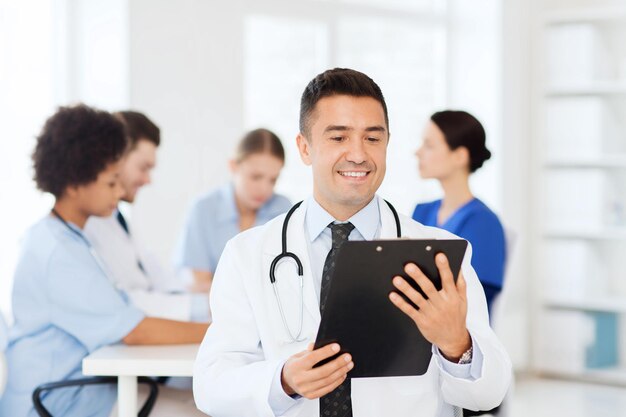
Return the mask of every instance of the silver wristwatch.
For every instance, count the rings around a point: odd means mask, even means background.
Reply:
[[[470,346],[470,348],[462,354],[458,362],[458,364],[468,364],[472,362],[473,346]]]

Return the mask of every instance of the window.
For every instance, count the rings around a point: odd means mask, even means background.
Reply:
[[[45,121],[55,110],[57,106],[83,101],[90,105],[110,110],[126,107],[128,102],[127,64],[126,0],[99,2],[67,2],[63,0],[32,0],[22,1],[0,0],[0,113],[0,293],[0,310],[10,319],[10,300],[13,274],[20,250],[20,240],[27,228],[48,212],[53,205],[53,198],[38,191],[32,180],[32,164],[30,158],[36,137]]]
[[[57,63],[54,53],[54,38],[57,28],[52,0],[34,0],[19,2],[0,0],[0,92],[0,127],[0,211],[0,310],[9,319],[12,277],[19,252],[19,240],[29,226],[51,208],[52,200],[35,189],[33,184],[30,157],[38,132],[44,120],[55,108],[57,91],[53,79]]]
[[[276,189],[296,201],[311,193],[310,169],[301,163],[294,139],[298,132],[299,100],[305,85],[318,73],[333,67],[347,67],[359,70],[371,76],[382,88],[389,110],[391,138],[386,178],[380,192],[384,197],[394,201],[399,210],[409,213],[416,201],[432,197],[436,191],[435,184],[426,184],[418,178],[414,153],[419,145],[423,124],[433,110],[444,106],[446,94],[446,32],[445,22],[436,7],[443,2],[427,0],[412,2],[398,0],[390,3],[371,0],[352,0],[339,7],[339,2],[326,1],[324,6],[333,7],[333,13],[325,13],[323,7],[308,8],[304,6],[290,11],[289,16],[254,13],[245,19],[244,94],[246,129],[252,129],[262,125],[276,131],[286,145],[287,161],[282,176],[290,181],[280,181]],[[407,193],[407,188],[416,192]]]

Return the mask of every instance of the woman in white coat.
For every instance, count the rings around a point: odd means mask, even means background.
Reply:
[[[284,314],[280,310],[269,275],[270,265],[282,249],[283,216],[241,234],[228,243],[216,271],[211,298],[214,320],[201,346],[194,369],[194,396],[199,409],[213,416],[381,416],[454,416],[456,406],[475,410],[493,408],[501,402],[511,379],[511,365],[506,353],[489,326],[484,295],[470,263],[471,249],[467,252],[456,286],[444,257],[438,266],[446,284],[440,292],[429,287],[415,266],[407,266],[406,273],[417,281],[430,298],[424,301],[401,279],[394,279],[394,285],[420,307],[419,313],[394,292],[389,300],[413,319],[417,328],[433,345],[433,355],[426,375],[407,377],[349,379],[349,372],[354,365],[348,352],[314,370],[316,363],[335,354],[339,348],[335,343],[313,351],[309,343],[314,341],[320,321],[319,305],[324,263],[332,241],[327,225],[351,223],[350,240],[367,240],[396,237],[396,224],[389,207],[375,194],[384,177],[388,139],[387,109],[380,89],[368,76],[352,70],[334,69],[318,75],[307,87],[302,97],[298,144],[303,161],[313,167],[314,195],[295,210],[287,228],[287,250],[300,257],[304,274],[301,288],[294,262],[281,262],[276,269],[276,284]],[[402,235],[413,238],[456,238],[448,232],[425,226],[401,215]],[[330,396],[342,401],[326,401]]]

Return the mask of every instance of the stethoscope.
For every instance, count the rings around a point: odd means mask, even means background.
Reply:
[[[287,334],[289,335],[290,343],[302,342],[307,339],[301,338],[303,323],[304,294],[303,289],[303,266],[298,256],[292,252],[287,252],[287,231],[289,222],[292,214],[301,206],[302,202],[301,200],[289,210],[283,222],[282,229],[282,252],[274,258],[271,264],[269,274],[270,279],[277,302],[282,321]],[[279,293],[275,283],[276,281],[275,271],[277,266],[280,261],[289,258],[296,263],[300,287],[300,312],[299,329],[295,337],[292,333],[287,323]],[[396,225],[397,237],[400,238],[402,234],[399,216],[396,210],[392,204],[386,200],[384,200],[393,214]]]
[[[104,264],[100,258],[91,244],[84,235],[73,227],[53,208],[51,211],[54,216],[61,221],[64,226],[74,234],[80,238],[86,245],[92,257],[105,276],[109,277],[108,271]]]

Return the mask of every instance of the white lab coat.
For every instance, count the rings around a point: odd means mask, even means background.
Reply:
[[[108,217],[90,217],[84,229],[85,235],[92,245],[105,267],[108,278],[117,288],[126,292],[134,305],[150,316],[185,321],[189,320],[191,315],[191,294],[181,293],[184,289],[180,282],[172,271],[165,270],[150,253],[141,248],[134,238],[126,232],[117,220],[116,213]],[[137,265],[140,259],[144,271]]]
[[[292,216],[288,230],[288,250],[300,257],[304,270],[304,314],[302,334],[306,340],[299,343],[290,343],[281,318],[269,276],[270,263],[281,251],[281,232],[284,214],[264,225],[240,234],[228,243],[217,268],[211,294],[213,321],[200,348],[194,368],[194,397],[199,408],[213,417],[233,416],[274,416],[268,400],[273,377],[288,357],[303,350],[315,339],[320,321],[320,313],[312,276],[307,244],[304,237],[306,202]],[[352,403],[354,417],[385,416],[453,416],[455,406],[471,409],[490,409],[500,404],[510,383],[511,365],[507,353],[489,326],[487,310],[483,291],[470,263],[471,247],[463,262],[463,273],[467,282],[468,304],[467,326],[475,343],[481,351],[483,359],[480,378],[473,380],[456,378],[442,369],[439,356],[434,354],[426,374],[420,376],[385,378],[356,378],[352,380]],[[285,260],[277,269],[277,283],[286,317],[292,331],[297,332],[300,316],[300,288],[294,264]],[[424,226],[405,216],[400,216],[403,236],[413,238],[457,238],[444,230]],[[393,215],[383,200],[378,198],[382,220],[380,239],[396,238],[396,227]],[[286,412],[285,416],[319,416],[319,401],[302,399]]]
[[[5,350],[8,344],[8,328],[5,322],[1,310],[0,313],[0,400],[3,394],[7,379],[8,370],[7,365],[5,354]]]

